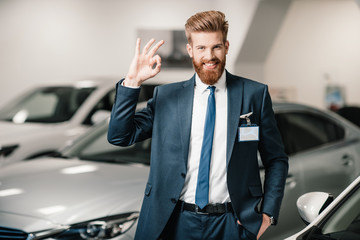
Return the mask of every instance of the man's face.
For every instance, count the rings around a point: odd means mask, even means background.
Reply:
[[[189,55],[192,59],[195,70],[203,82],[208,85],[212,85],[216,83],[219,79],[224,71],[226,60],[226,55],[228,51],[229,45],[229,41],[223,42],[223,36],[221,31],[216,32],[195,32],[191,33],[192,44],[187,44],[187,50]]]

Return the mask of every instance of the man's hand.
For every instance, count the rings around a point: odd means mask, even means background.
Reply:
[[[262,224],[258,233],[257,238],[258,239],[262,236],[269,226],[271,226],[271,224],[270,217],[267,215],[263,213],[262,216],[263,214],[263,219]]]
[[[127,75],[125,79],[124,84],[126,86],[138,87],[146,80],[155,76],[160,72],[161,68],[161,59],[159,55],[154,55],[159,48],[164,44],[163,40],[160,41],[154,46],[150,49],[150,48],[155,41],[155,39],[151,39],[145,46],[140,54],[140,40],[138,37],[136,45],[135,55],[132,61]],[[155,62],[156,66],[154,68]]]

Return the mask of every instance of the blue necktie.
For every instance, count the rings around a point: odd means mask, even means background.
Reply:
[[[212,150],[215,122],[216,109],[215,106],[215,98],[214,94],[215,88],[214,86],[209,86],[210,92],[208,99],[208,104],[207,109],[204,129],[204,133],[200,159],[198,175],[197,186],[196,190],[195,203],[202,209],[207,205],[209,197],[209,183],[210,163]]]

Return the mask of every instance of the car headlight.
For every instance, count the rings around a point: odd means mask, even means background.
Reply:
[[[61,228],[52,230],[33,233],[31,235],[28,239],[44,239],[65,240],[82,239],[93,240],[112,239],[121,235],[128,231],[135,223],[138,218],[139,214],[138,212],[131,212],[133,213],[128,213],[84,222]]]

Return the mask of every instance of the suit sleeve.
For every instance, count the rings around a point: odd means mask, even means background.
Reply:
[[[265,170],[264,195],[262,206],[262,212],[274,217],[277,222],[277,220],[279,215],[281,203],[283,198],[286,179],[288,172],[288,158],[284,151],[284,147],[282,141],[275,119],[270,96],[268,92],[268,87],[265,86],[261,111],[260,137],[259,150]]]
[[[116,95],[114,104],[112,110],[109,124],[108,135],[108,141],[112,144],[120,146],[128,146],[151,137],[154,111],[153,106],[154,100],[150,99],[147,104],[147,107],[140,111],[136,112],[136,107],[138,102],[138,98],[140,93],[140,88],[137,89],[125,87],[121,84],[123,80],[121,80],[116,86]],[[154,98],[155,96],[155,92],[158,90],[154,90]]]

